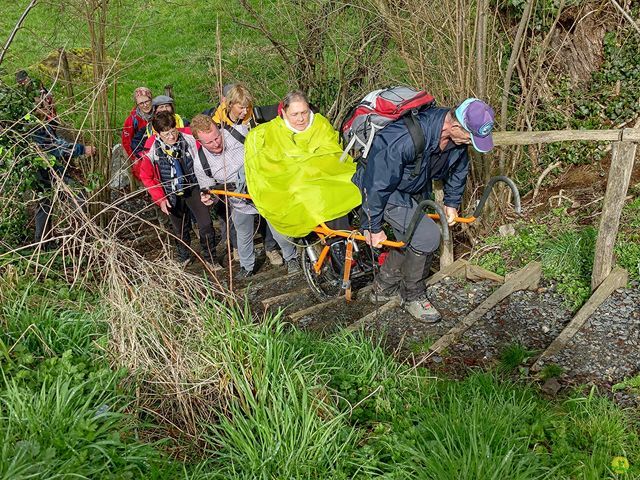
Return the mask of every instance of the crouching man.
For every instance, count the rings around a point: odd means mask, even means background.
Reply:
[[[201,144],[198,151],[194,169],[200,188],[204,191],[213,189],[216,184],[227,184],[227,189],[231,191],[242,191],[245,183],[244,176],[244,144],[227,130],[220,131],[209,116],[203,115],[198,115],[191,121],[191,130],[194,136]],[[237,246],[241,264],[240,277],[249,277],[255,273],[256,265],[256,257],[254,247],[254,223],[255,217],[258,213],[254,206],[245,199],[237,198],[230,198],[227,203],[231,208],[231,217],[237,234]],[[274,238],[281,248],[289,274],[300,270],[296,247],[289,238],[282,235],[268,225]],[[214,198],[206,193],[202,193],[203,202],[209,205],[214,204]]]

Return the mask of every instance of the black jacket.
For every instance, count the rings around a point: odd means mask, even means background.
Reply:
[[[448,206],[458,208],[461,203],[465,187],[469,161],[466,145],[455,145],[451,143],[441,152],[439,145],[440,136],[448,108],[430,108],[418,114],[418,120],[425,136],[424,156],[419,173],[414,176],[414,170],[416,165],[414,145],[403,119],[388,125],[376,135],[366,161],[360,164],[352,180],[361,190],[365,212],[361,219],[361,228],[377,233],[382,230],[383,214],[387,204],[410,207],[414,196],[421,196],[428,198],[432,190],[432,180],[442,180],[444,185],[444,203]]]

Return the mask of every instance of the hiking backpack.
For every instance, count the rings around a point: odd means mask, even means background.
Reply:
[[[366,159],[376,134],[390,123],[403,118],[412,139],[416,155],[416,168],[413,175],[418,175],[421,166],[423,153],[425,146],[424,134],[416,118],[418,112],[435,105],[435,98],[425,91],[419,91],[407,86],[395,86],[373,91],[368,94],[352,109],[343,122],[340,130],[343,136],[346,146],[340,160],[344,161],[349,151],[354,150],[359,159]]]

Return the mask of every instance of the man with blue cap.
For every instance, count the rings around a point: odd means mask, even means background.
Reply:
[[[361,164],[352,180],[360,189],[363,197],[361,225],[369,244],[375,247],[387,238],[383,228],[384,221],[392,227],[397,238],[403,240],[419,201],[432,195],[432,180],[442,180],[444,189],[444,212],[450,225],[454,225],[463,196],[469,165],[468,144],[481,154],[493,149],[492,131],[495,117],[493,108],[477,98],[469,98],[453,109],[433,107],[420,111],[416,117],[425,145],[421,156],[417,154],[415,144],[406,124],[402,119],[389,124],[375,136],[365,164]],[[375,302],[386,302],[399,295],[405,310],[415,318],[427,323],[436,323],[441,319],[440,314],[427,298],[423,272],[429,271],[433,255],[440,245],[440,231],[435,222],[425,215],[418,224],[409,244],[403,250],[395,249],[389,253],[374,282],[371,300]]]

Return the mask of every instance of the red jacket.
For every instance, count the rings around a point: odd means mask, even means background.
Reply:
[[[149,157],[148,153],[156,139],[156,135],[151,135],[145,144],[145,153],[137,163],[137,175],[140,180],[147,189],[154,203],[159,205],[162,200],[166,198],[164,190],[161,184],[159,171],[157,165],[153,164]],[[189,127],[177,129],[181,132],[191,134],[191,131]]]
[[[122,137],[121,135],[122,144],[127,154],[128,158],[133,159],[133,153],[131,143],[135,133],[141,129],[146,128],[148,122],[141,117],[136,112],[136,107],[134,107],[125,121],[122,131]]]

